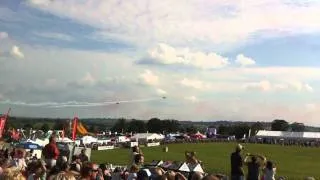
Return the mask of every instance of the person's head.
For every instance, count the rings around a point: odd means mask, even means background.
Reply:
[[[144,163],[144,156],[141,154],[137,154],[136,156],[135,154],[134,160],[135,164],[140,165]]]
[[[210,174],[206,176],[201,180],[219,180],[219,178],[217,176]]]
[[[49,138],[49,142],[52,143],[56,143],[56,137],[57,136],[53,135]]]
[[[194,172],[192,173],[191,174],[191,180],[202,180],[203,176],[203,174],[199,172]]]
[[[91,177],[93,173],[92,168],[92,167],[91,163],[85,163],[81,169],[81,174],[82,178],[87,178]]]
[[[76,179],[73,174],[69,173],[61,173],[57,174],[54,178],[54,180],[76,180]]]
[[[21,149],[17,149],[15,153],[15,157],[20,159],[24,158],[26,153],[25,154],[25,150]]]
[[[165,180],[175,180],[176,174],[176,172],[170,170],[168,171],[163,175],[162,179]]]
[[[50,170],[48,174],[48,176],[53,176],[59,173],[60,172],[60,168],[57,166],[53,166]]]
[[[102,171],[103,169],[103,171],[107,169],[106,165],[104,164],[100,164],[99,167]]]
[[[68,161],[67,157],[66,156],[62,156],[61,159],[62,163],[67,163]]]
[[[0,162],[0,167],[4,169],[9,167],[10,165],[10,160],[6,158],[4,160],[3,158]]]
[[[143,169],[137,172],[137,180],[149,180],[149,175],[146,169]]]
[[[239,143],[236,147],[236,152],[241,152],[243,150],[243,146],[240,144]]]
[[[68,163],[67,162],[63,162],[61,165],[60,169],[62,170],[60,171],[66,171],[64,172],[69,171],[70,167]]]
[[[70,165],[70,171],[79,172],[81,171],[81,167],[80,164],[76,163],[74,163]]]
[[[306,177],[305,180],[315,180],[315,178],[313,177]]]
[[[130,173],[137,173],[139,171],[139,167],[138,166],[134,164],[134,166],[133,164],[130,168]]]
[[[5,169],[4,169],[1,179],[8,179],[12,180],[10,179],[21,180],[25,180],[24,176],[22,174],[18,168],[7,168]]]
[[[257,157],[256,156],[252,156],[251,159],[251,161],[255,163],[256,161],[257,163]]]
[[[97,175],[98,175],[99,169],[97,164],[92,163],[91,166],[91,172],[92,170],[91,177],[92,179],[96,179]]]
[[[86,149],[85,148],[81,150],[81,154],[85,155],[86,153]]]
[[[273,168],[273,163],[271,161],[267,161],[266,166],[267,169],[272,170]]]
[[[138,146],[134,146],[133,148],[132,146],[132,151],[138,153],[139,153],[139,147]]]

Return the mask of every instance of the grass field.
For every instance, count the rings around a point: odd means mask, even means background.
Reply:
[[[264,155],[269,159],[276,163],[278,176],[283,176],[290,180],[293,179],[302,180],[307,176],[312,176],[317,178],[315,179],[320,179],[320,148],[308,148],[292,146],[265,145],[263,144],[246,144],[244,152],[247,153],[258,153]],[[217,173],[221,173],[229,175],[230,169],[230,153],[234,150],[235,144],[231,143],[201,143],[197,144],[174,144],[168,145],[170,151],[166,153],[162,151],[163,146],[157,147],[141,148],[145,156],[145,163],[150,162],[153,160],[184,160],[184,154],[185,150],[189,150],[196,151],[199,159],[203,161],[205,170],[206,172]],[[115,149],[117,150],[97,151],[92,151],[92,161],[100,163],[110,163],[120,165],[126,165],[129,160],[129,149]]]

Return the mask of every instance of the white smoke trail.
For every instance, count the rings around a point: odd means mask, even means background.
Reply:
[[[147,99],[143,99],[125,100],[115,101],[95,102],[81,102],[73,101],[61,103],[53,102],[49,102],[33,103],[29,103],[18,101],[8,101],[10,100],[4,101],[0,101],[0,104],[15,105],[19,106],[36,107],[56,108],[75,107],[91,107],[106,106],[123,103],[127,103],[146,102],[151,101],[160,100],[160,98],[145,98]]]

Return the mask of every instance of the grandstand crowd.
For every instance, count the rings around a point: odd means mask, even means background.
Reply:
[[[73,155],[70,161],[66,156],[61,156],[56,143],[56,137],[52,135],[48,144],[42,149],[43,158],[39,160],[36,156],[32,156],[32,152],[27,152],[23,149],[4,149],[0,150],[0,180],[7,180],[89,180],[222,180],[226,179],[237,180],[276,180],[276,168],[272,161],[266,159],[266,157],[259,155],[247,154],[243,157],[242,153],[243,147],[239,143],[230,157],[231,163],[231,176],[229,177],[224,175],[207,173],[196,171],[188,173],[173,169],[154,166],[149,166],[145,163],[143,153],[138,146],[133,147],[130,156],[127,166],[120,167],[111,167],[105,164],[98,164],[89,161],[84,148],[79,155]],[[186,164],[193,165],[201,164],[201,162],[196,156],[196,152],[185,152]],[[244,168],[248,169],[247,174],[245,174]],[[307,180],[312,180],[312,177],[308,177]],[[281,177],[277,179],[285,179]]]

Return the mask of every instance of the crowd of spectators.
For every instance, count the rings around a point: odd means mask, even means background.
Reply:
[[[144,161],[144,154],[138,146],[132,148],[127,166],[121,167],[111,167],[104,164],[98,164],[90,162],[85,149],[82,150],[80,154],[74,155],[69,161],[68,157],[61,156],[58,148],[56,144],[56,138],[53,136],[50,141],[43,149],[43,158],[39,159],[30,152],[27,152],[23,149],[6,149],[0,150],[0,180],[79,180],[165,180],[220,180],[229,179],[226,175],[210,174],[196,171],[187,173],[172,169],[162,167],[148,166]],[[272,161],[266,159],[266,157],[259,155],[248,154],[243,158],[241,154],[243,148],[239,143],[235,151],[231,155],[231,180],[244,180],[246,175],[246,180],[275,180],[276,174],[276,168]],[[191,152],[185,151],[186,164],[190,165],[194,165],[203,163],[197,157],[195,152]],[[248,169],[247,174],[245,174],[244,168]],[[310,176],[309,180],[313,180]]]

